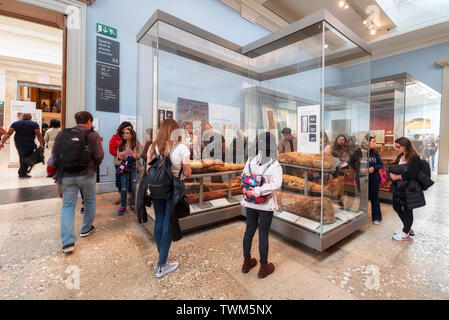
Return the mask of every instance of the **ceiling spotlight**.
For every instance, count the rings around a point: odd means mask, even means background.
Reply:
[[[324,48],[326,49],[330,46],[328,44],[325,44]]]
[[[375,35],[377,32],[378,27],[377,26],[372,20],[364,20],[363,23],[365,26],[366,30],[370,32],[371,35]]]
[[[349,7],[349,5],[347,1],[345,0],[341,0],[340,2],[339,0],[339,5],[341,8],[348,9]]]

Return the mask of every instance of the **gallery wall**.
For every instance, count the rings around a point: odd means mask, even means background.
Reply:
[[[99,118],[99,131],[103,139],[103,148],[107,151],[109,138],[115,133],[120,121],[120,115],[116,113],[96,112],[96,24],[101,23],[118,29],[118,35],[116,40],[120,42],[120,113],[126,115],[135,115],[136,110],[137,82],[137,50],[136,35],[157,9],[162,10],[241,46],[245,45],[266,35],[270,32],[260,26],[251,23],[240,17],[239,13],[217,0],[172,0],[168,1],[158,0],[130,0],[126,1],[108,0],[97,1],[87,7],[86,56],[86,110],[92,113],[94,117]],[[112,157],[106,151],[105,159],[100,169],[101,182],[114,181],[115,175]],[[229,98],[236,101],[240,98]]]

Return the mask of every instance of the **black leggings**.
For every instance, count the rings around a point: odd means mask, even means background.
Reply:
[[[403,224],[403,227],[402,231],[405,233],[409,233],[413,223],[413,210],[412,210],[408,208],[407,204],[403,204],[399,198],[395,196],[393,196],[393,208],[397,213]]]
[[[252,240],[258,226],[259,226],[259,243],[260,263],[264,264],[268,264],[268,240],[269,232],[273,216],[273,211],[258,210],[250,208],[246,208],[246,219],[247,223],[246,225],[246,229],[243,240],[243,249],[245,258],[250,258],[251,254]]]

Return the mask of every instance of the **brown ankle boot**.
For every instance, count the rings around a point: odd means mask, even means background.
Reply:
[[[244,273],[248,273],[250,269],[256,266],[257,264],[257,260],[254,258],[244,258],[244,262],[242,268],[242,272]]]
[[[261,262],[260,267],[260,269],[258,275],[259,278],[264,278],[274,272],[275,267],[274,267],[273,263],[262,264]]]

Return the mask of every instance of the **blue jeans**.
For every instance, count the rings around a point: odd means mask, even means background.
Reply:
[[[164,266],[167,262],[169,250],[171,245],[172,239],[169,227],[170,220],[169,219],[169,209],[170,205],[169,201],[163,200],[154,200],[153,203],[154,207],[155,219],[155,226],[154,231],[155,239],[159,255],[158,267]]]
[[[135,205],[135,183],[136,173],[135,169],[121,175],[120,176],[120,182],[121,190],[120,188],[121,198],[121,206],[122,208],[126,208],[127,196],[127,192],[131,193],[132,196],[130,201],[130,205]]]
[[[76,236],[74,234],[74,215],[78,197],[78,191],[81,191],[85,205],[83,219],[83,223],[81,229],[81,233],[89,231],[92,226],[95,217],[96,209],[96,174],[84,176],[68,177],[62,177],[62,185],[63,201],[61,215],[61,238],[63,246],[74,244],[76,240]]]

